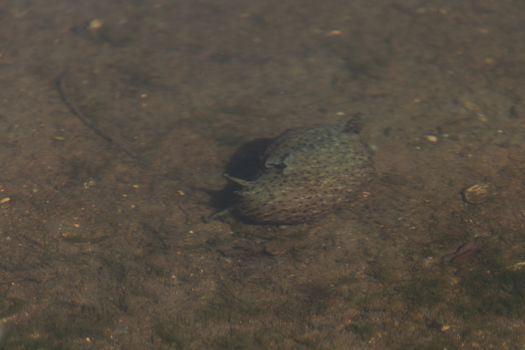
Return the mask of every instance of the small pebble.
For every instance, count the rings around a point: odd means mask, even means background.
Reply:
[[[99,32],[104,26],[104,22],[100,19],[94,19],[90,21],[87,26],[87,30],[95,34]]]
[[[484,202],[488,199],[492,192],[492,185],[488,183],[479,183],[470,186],[464,190],[463,189],[462,195],[465,202],[472,204],[479,204]]]
[[[481,108],[475,103],[473,101],[467,100],[463,100],[463,107],[467,110],[472,112],[479,113],[481,112]]]
[[[438,137],[434,135],[426,135],[425,138],[428,142],[435,143],[439,142],[438,141]]]
[[[340,30],[331,30],[333,31],[329,31],[327,34],[328,37],[337,37],[343,35],[343,32]]]

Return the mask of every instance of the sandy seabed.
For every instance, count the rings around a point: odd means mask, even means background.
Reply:
[[[422,1],[418,0],[368,1],[210,1],[7,0],[0,3],[0,165],[0,285],[1,349],[513,349],[525,344],[525,105],[525,42],[523,38],[525,2],[508,0]],[[224,173],[235,155],[247,142],[274,137],[289,128],[341,121],[357,111],[369,117],[363,133],[374,152],[377,177],[358,200],[316,222],[284,227],[250,225],[232,217],[210,222],[202,220],[223,206]]]

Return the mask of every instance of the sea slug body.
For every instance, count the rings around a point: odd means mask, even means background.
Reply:
[[[361,187],[373,178],[374,169],[370,150],[362,140],[360,134],[363,119],[359,116],[355,116],[349,121],[333,125],[291,129],[286,131],[274,140],[264,154],[264,165],[254,182],[230,177],[227,178],[241,186],[236,193],[238,199],[235,208],[237,214],[252,222],[263,224],[295,224],[314,220],[340,207],[353,198]]]

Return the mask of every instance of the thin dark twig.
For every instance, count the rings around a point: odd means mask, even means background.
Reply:
[[[119,144],[112,138],[97,127],[94,122],[83,113],[79,109],[68,97],[66,91],[67,91],[65,81],[64,75],[60,75],[54,82],[55,87],[57,90],[62,101],[67,107],[73,115],[74,115],[79,119],[82,124],[94,132],[98,136],[104,140],[110,145],[115,148],[124,153],[131,158],[135,160],[137,159],[137,156]]]

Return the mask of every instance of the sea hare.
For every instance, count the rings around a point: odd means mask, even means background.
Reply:
[[[354,116],[351,120],[339,124],[287,130],[273,141],[264,153],[264,163],[258,177],[253,182],[227,176],[232,181],[239,185],[240,189],[236,192],[237,200],[234,210],[242,217],[254,223],[269,224],[295,224],[314,220],[340,207],[353,198],[357,191],[373,177],[374,169],[370,151],[359,135],[362,124],[362,116]]]

